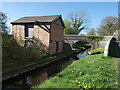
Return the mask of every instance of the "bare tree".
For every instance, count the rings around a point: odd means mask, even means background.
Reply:
[[[87,14],[84,12],[74,12],[70,14],[69,19],[70,17],[71,26],[73,29],[74,31],[75,29],[76,34],[77,34],[83,30],[83,29],[87,29],[88,27],[88,25],[87,25],[89,21]]]
[[[76,34],[75,30],[73,30],[73,28],[71,26],[71,22],[67,20],[64,20],[65,25],[66,29],[65,27],[64,32],[66,34]]]

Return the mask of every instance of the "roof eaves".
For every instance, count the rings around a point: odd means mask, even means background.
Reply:
[[[53,21],[52,19],[52,22],[56,21],[60,16],[59,14]]]
[[[59,16],[55,18],[52,22],[53,22],[60,18],[62,22],[64,29],[65,27],[65,25],[62,19],[61,15],[60,14]]]
[[[33,22],[11,22],[11,24],[19,24],[30,23],[35,23]]]
[[[61,20],[64,27],[65,28],[66,28],[63,20],[61,14],[60,16]]]
[[[16,20],[12,22],[11,23],[11,24],[24,23],[35,23],[37,21],[18,21],[25,18],[26,18],[26,17],[21,17],[21,18]],[[50,23],[55,21],[56,20],[61,16],[59,15],[54,15],[56,16],[55,19],[48,21],[44,21],[36,20],[39,22],[46,22]],[[40,17],[44,17],[46,16],[42,16]],[[28,18],[29,18],[31,17],[27,17]],[[47,15],[46,17],[48,17]]]

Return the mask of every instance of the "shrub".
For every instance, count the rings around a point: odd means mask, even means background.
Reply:
[[[31,64],[40,62],[42,57],[47,55],[48,54],[43,51],[36,49],[38,48],[33,48],[31,51],[30,48],[25,48],[19,45],[16,41],[13,36],[9,35],[7,35],[3,34],[2,37],[2,62],[3,72],[12,71],[10,70],[16,69],[21,67],[26,66]]]
[[[18,44],[12,35],[3,34],[2,37],[2,66],[3,70],[1,71],[6,72],[11,71],[15,69],[21,68],[22,67],[27,66],[41,62],[41,61],[55,58],[59,56],[64,56],[65,54],[72,53],[72,51],[70,47],[69,48],[67,44],[67,49],[66,49],[62,52],[60,53],[56,53],[52,55],[49,54],[43,51],[42,52],[42,48],[41,50],[39,46],[39,48],[35,45],[34,45],[31,47],[23,47]]]
[[[101,36],[87,36],[86,39],[89,40],[96,41],[100,41],[105,37]]]

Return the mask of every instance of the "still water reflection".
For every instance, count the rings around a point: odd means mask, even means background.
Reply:
[[[88,55],[87,51],[84,52],[77,55],[78,58],[82,58],[88,56]]]

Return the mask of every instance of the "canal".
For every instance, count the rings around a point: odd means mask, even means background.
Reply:
[[[38,68],[34,70],[32,70],[26,73],[22,74],[19,75],[13,78],[11,78],[7,80],[3,81],[3,90],[8,90],[10,88],[16,88],[18,90],[28,90],[33,87],[34,87],[39,84],[40,84],[44,81],[50,78],[51,77],[52,77],[58,73],[63,70],[72,63],[76,60],[77,60],[84,57],[88,55],[88,53],[87,53],[89,49],[87,50],[86,50],[78,54],[71,57],[68,57],[64,59],[62,59],[58,61],[56,61],[51,64],[46,65],[42,67]]]

